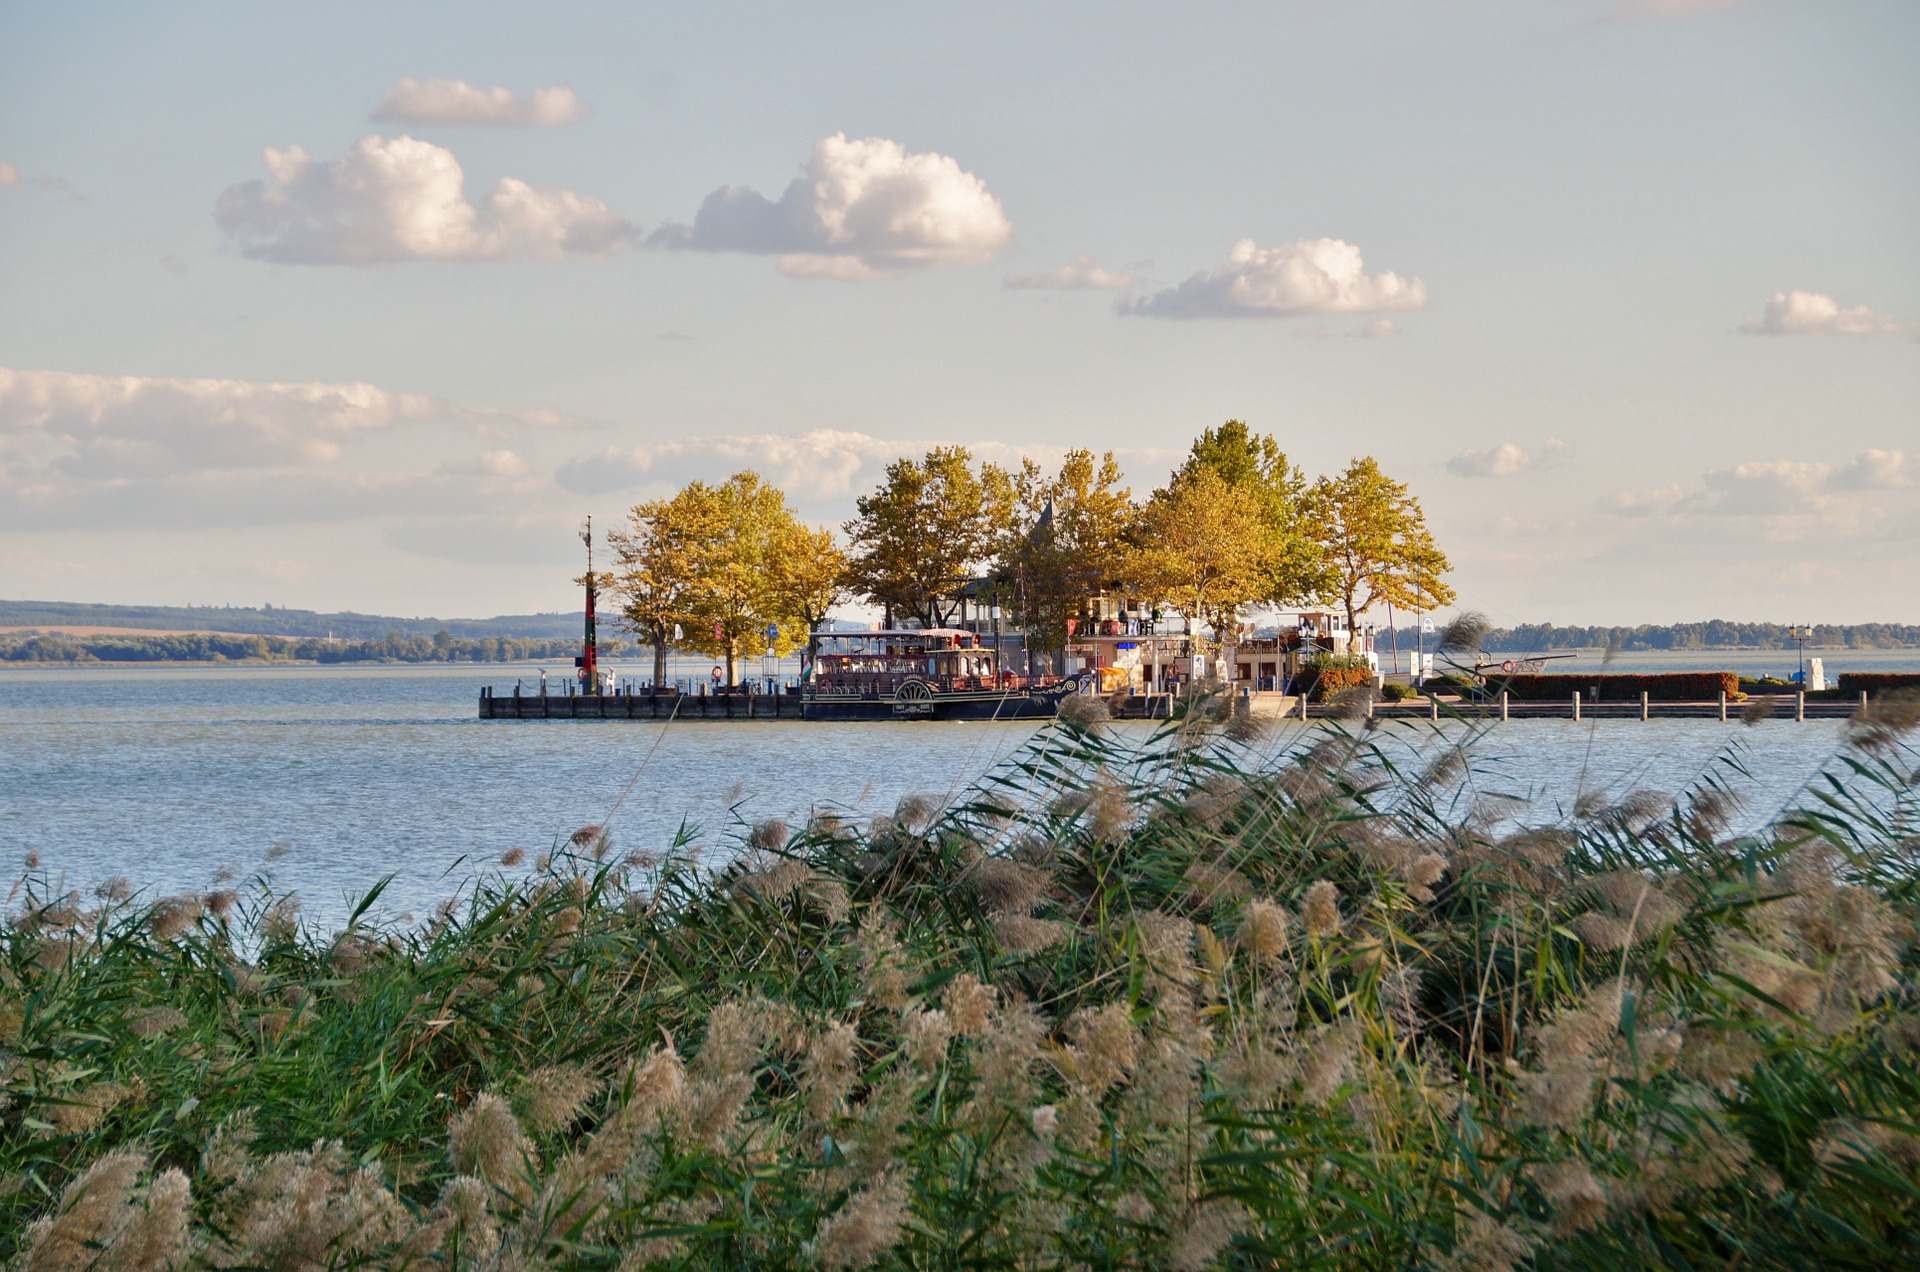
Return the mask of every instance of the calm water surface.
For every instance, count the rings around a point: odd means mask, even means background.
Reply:
[[[1033,724],[907,724],[482,722],[474,718],[481,683],[507,684],[523,669],[452,667],[339,668],[0,669],[0,852],[10,871],[31,851],[70,886],[85,888],[116,874],[159,892],[205,887],[221,866],[268,870],[277,886],[301,892],[310,915],[324,923],[384,874],[396,873],[387,913],[426,910],[482,863],[515,846],[542,852],[582,826],[608,820],[617,848],[663,849],[686,821],[708,859],[722,859],[743,821],[827,806],[864,813],[887,811],[905,794],[955,792],[1016,752],[1034,734]],[[1709,721],[1514,722],[1492,730],[1478,751],[1481,784],[1531,799],[1543,819],[1585,790],[1685,789],[1734,746],[1752,777],[1741,780],[1754,821],[1778,811],[1833,755],[1840,733],[1836,722],[1771,722],[1752,728]],[[1408,745],[1433,745],[1423,726],[1407,732]],[[1297,724],[1275,737],[1280,748],[1298,741]]]

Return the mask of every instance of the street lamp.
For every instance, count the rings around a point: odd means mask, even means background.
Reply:
[[[1793,633],[1797,640],[1799,648],[1799,682],[1804,690],[1806,683],[1806,669],[1805,642],[1814,634],[1810,625],[1796,625],[1793,629]]]

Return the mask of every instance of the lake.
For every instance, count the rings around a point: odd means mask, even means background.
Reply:
[[[481,722],[474,718],[481,684],[510,685],[527,668],[474,666],[314,667],[184,666],[160,668],[0,669],[0,853],[15,872],[30,851],[65,885],[85,889],[118,874],[155,893],[204,888],[222,867],[269,872],[276,886],[301,892],[310,916],[325,923],[384,874],[396,874],[385,911],[423,913],[471,872],[514,846],[542,853],[582,826],[607,822],[618,850],[666,848],[683,822],[693,827],[705,860],[723,860],[743,824],[765,816],[803,817],[810,806],[883,813],[908,793],[952,794],[1009,757],[1034,735],[1033,722],[828,724],[789,722]],[[1581,790],[1685,789],[1734,745],[1749,771],[1747,819],[1756,824],[1786,805],[1837,751],[1839,723],[1772,721],[1752,728],[1712,721],[1531,721],[1497,726],[1479,747],[1479,781],[1534,801],[1538,817],[1569,806]],[[1409,747],[1435,744],[1424,724],[1401,733]],[[1275,748],[1297,744],[1302,728],[1292,724],[1271,739]],[[646,675],[644,662],[620,663],[618,675]]]

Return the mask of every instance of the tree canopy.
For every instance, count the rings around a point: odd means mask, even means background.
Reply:
[[[1089,597],[1120,585],[1126,577],[1130,537],[1138,512],[1112,451],[1097,460],[1089,450],[1069,450],[1058,472],[1049,477],[1029,459],[1014,480],[1018,510],[1017,528],[1006,537],[996,569],[1015,620],[1039,649],[1060,649],[1066,644],[1068,621],[1078,614]]]
[[[1166,488],[1154,492],[1137,521],[1129,572],[1135,587],[1152,600],[1164,600],[1212,629],[1214,653],[1236,625],[1242,608],[1264,598],[1272,580],[1267,554],[1272,539],[1265,509],[1253,489],[1228,483],[1214,468],[1203,463],[1175,476]]]
[[[1258,502],[1268,541],[1261,547],[1267,583],[1257,601],[1281,607],[1315,602],[1330,594],[1332,581],[1324,555],[1308,529],[1309,483],[1303,471],[1289,460],[1273,436],[1253,433],[1243,421],[1230,419],[1217,428],[1207,428],[1195,442],[1174,479],[1190,477],[1201,468],[1210,469],[1228,485],[1251,493]]]
[[[1350,632],[1356,628],[1358,614],[1377,604],[1391,604],[1402,608],[1430,610],[1452,603],[1456,595],[1441,577],[1452,567],[1427,528],[1419,502],[1404,485],[1389,478],[1372,457],[1355,458],[1341,475],[1319,479],[1310,490],[1311,527],[1331,571],[1334,593],[1344,607]]]
[[[655,641],[655,684],[665,679],[664,648],[669,638],[681,647],[723,660],[728,685],[734,684],[737,659],[765,652],[784,654],[806,643],[812,626],[841,595],[837,583],[844,561],[829,533],[803,525],[787,505],[784,494],[751,471],[741,471],[717,486],[695,480],[668,500],[639,505],[631,513],[632,530],[608,536],[619,556],[613,585],[628,623]]]
[[[1012,477],[996,465],[984,463],[976,470],[966,447],[937,447],[919,460],[903,457],[889,465],[881,488],[856,500],[857,516],[843,527],[852,548],[845,579],[850,589],[895,615],[912,615],[928,627],[943,626],[966,584],[991,562],[1014,519],[1015,498]]]

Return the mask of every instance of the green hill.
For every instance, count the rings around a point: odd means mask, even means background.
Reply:
[[[582,632],[583,616],[580,612],[501,616],[483,619],[404,618],[345,612],[330,613],[271,607],[136,606],[24,600],[0,600],[0,627],[98,626],[175,631],[204,631],[301,638],[329,636],[344,640],[378,640],[393,635],[430,637],[441,632],[465,639],[508,638],[547,640],[577,638]]]

